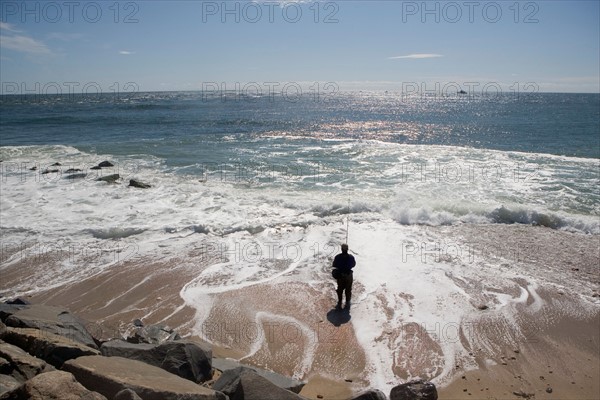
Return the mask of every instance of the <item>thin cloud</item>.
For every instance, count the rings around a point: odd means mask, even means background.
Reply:
[[[135,54],[135,52],[123,50],[119,51],[119,54],[124,55],[130,55]]]
[[[5,49],[12,50],[24,53],[31,54],[49,54],[52,52],[50,50],[44,43],[27,36],[21,35],[11,35],[13,36],[0,35],[0,47]]]
[[[51,52],[49,48],[42,42],[31,37],[19,33],[24,32],[14,28],[12,24],[0,22],[0,48],[8,50],[12,50],[29,54],[50,54]]]
[[[418,59],[437,58],[442,57],[444,56],[439,54],[425,53],[415,53],[417,54],[413,54],[398,56],[390,57],[387,59]]]
[[[20,31],[15,29],[11,24],[3,22],[0,22],[0,30],[5,30],[11,32],[18,33],[22,32]]]

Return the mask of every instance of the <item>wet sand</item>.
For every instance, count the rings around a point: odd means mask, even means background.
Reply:
[[[502,290],[512,297],[519,296],[518,287],[530,288],[522,277],[516,277],[501,287],[489,287],[485,281],[456,281],[472,299],[473,312],[461,322],[456,340],[470,352],[453,366],[452,379],[437,386],[441,399],[500,399],[523,398],[550,399],[600,399],[600,310],[599,285],[600,243],[598,237],[519,225],[461,226],[423,228],[454,242],[471,246],[470,261],[483,271],[493,264],[507,270],[523,264],[531,276],[544,277],[544,284],[526,292],[526,301],[507,312],[505,308],[491,302],[485,290]],[[332,280],[318,285],[280,280],[215,294],[207,304],[186,305],[180,295],[182,288],[202,271],[219,260],[204,259],[192,265],[168,257],[163,260],[135,258],[73,283],[38,292],[29,298],[33,302],[63,306],[93,323],[90,330],[105,338],[127,334],[135,318],[140,318],[147,324],[164,323],[185,335],[196,336],[214,343],[214,355],[232,357],[247,363],[309,381],[301,394],[309,398],[341,399],[372,385],[365,370],[367,353],[357,340],[352,314],[332,310],[336,300]],[[440,357],[439,337],[417,326],[403,325],[405,332],[390,331],[383,334],[404,339],[400,348],[389,350],[398,384],[411,375],[434,379],[433,360]],[[18,295],[11,289],[30,281],[32,289],[41,272],[35,260],[26,258],[1,269],[0,292],[7,296]],[[383,297],[381,313],[390,318],[394,310],[386,310]],[[191,253],[178,256],[188,261],[196,256]],[[360,282],[356,282],[355,297],[361,294]],[[50,262],[45,265],[44,273],[53,268]]]

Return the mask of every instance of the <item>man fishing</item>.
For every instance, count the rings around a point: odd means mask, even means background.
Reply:
[[[336,290],[338,298],[337,308],[341,310],[342,302],[342,295],[345,290],[346,301],[345,308],[350,309],[353,278],[353,273],[352,268],[354,268],[356,264],[354,256],[348,253],[348,244],[341,244],[341,250],[343,252],[335,256],[333,263],[333,269],[334,267],[333,275],[337,282],[337,290]]]

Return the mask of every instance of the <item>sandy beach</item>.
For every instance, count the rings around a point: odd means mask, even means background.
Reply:
[[[521,275],[494,287],[484,280],[468,282],[457,276],[453,277],[464,290],[472,306],[460,321],[450,321],[443,327],[405,322],[382,333],[378,341],[399,345],[388,349],[396,384],[414,376],[435,380],[448,366],[444,364],[444,350],[449,345],[462,347],[467,353],[458,352],[448,377],[437,383],[441,399],[489,399],[520,398],[553,399],[590,399],[600,397],[599,375],[600,321],[598,267],[598,237],[527,226],[512,225],[468,226],[427,227],[427,232],[451,238],[454,243],[473,244],[473,267],[485,270],[486,261],[499,257],[506,258],[505,269],[526,265],[531,276],[545,283],[533,285]],[[132,259],[84,279],[37,293],[28,297],[31,302],[63,306],[92,322],[90,329],[103,338],[118,336],[133,328],[131,321],[138,317],[145,322],[166,324],[187,336],[194,336],[213,343],[215,355],[239,359],[243,362],[309,381],[302,394],[309,398],[342,399],[365,388],[378,386],[369,377],[367,361],[370,349],[364,347],[356,337],[362,321],[352,318],[357,304],[348,312],[334,310],[335,298],[333,281],[325,280],[319,285],[284,278],[211,295],[205,303],[190,307],[181,296],[182,290],[204,270],[220,260],[202,256],[202,263],[178,262],[177,258],[158,260]],[[0,291],[6,297],[19,294],[11,290],[26,280],[33,284],[43,272],[35,259],[24,258],[3,268]],[[522,301],[505,305],[494,304],[485,291],[502,289],[508,298],[522,297]],[[394,320],[399,316],[387,303],[385,295],[378,293],[379,318]],[[364,292],[358,272],[354,297],[360,299]],[[409,294],[397,293],[408,304],[419,301]],[[518,246],[520,255],[508,255],[507,250]],[[193,250],[178,261],[194,258]],[[503,243],[494,248],[490,243]]]

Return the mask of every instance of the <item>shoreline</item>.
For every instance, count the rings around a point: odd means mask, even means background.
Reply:
[[[434,232],[458,242],[476,239],[487,249],[478,268],[485,268],[485,261],[503,257],[502,248],[485,247],[485,243],[519,243],[523,260],[509,260],[514,264],[526,264],[530,275],[546,279],[543,283],[528,282],[517,276],[513,277],[519,285],[505,287],[505,297],[524,300],[505,304],[490,304],[483,288],[464,288],[480,294],[469,296],[474,310],[464,314],[472,317],[457,322],[459,327],[455,342],[441,340],[433,325],[411,325],[410,318],[402,323],[403,333],[391,328],[379,338],[384,343],[397,343],[401,346],[391,349],[388,356],[394,360],[396,384],[413,377],[414,370],[428,380],[439,375],[428,376],[426,371],[439,364],[445,349],[458,346],[471,351],[466,354],[459,352],[449,380],[437,383],[440,398],[517,398],[532,394],[539,398],[600,398],[598,381],[600,312],[598,305],[598,278],[596,237],[527,226],[473,226],[425,227],[426,232]],[[370,380],[372,366],[357,329],[360,303],[350,311],[350,320],[336,326],[327,317],[335,302],[332,281],[316,286],[283,278],[273,283],[254,285],[209,296],[206,303],[191,307],[181,296],[182,288],[218,260],[209,260],[192,268],[173,260],[130,260],[82,281],[51,289],[27,298],[36,303],[61,306],[96,324],[95,328],[109,336],[126,332],[134,319],[139,318],[148,324],[165,323],[185,336],[196,336],[213,343],[216,355],[242,359],[244,363],[309,380],[303,395],[310,398],[348,395],[367,388],[386,390]],[[11,285],[39,272],[34,261],[25,259],[2,270],[3,282],[0,292],[5,294]],[[385,296],[381,298],[381,318],[397,319],[396,310],[384,304]],[[364,290],[358,282],[356,289],[358,299]],[[479,304],[487,304],[488,309],[477,310]],[[256,339],[260,328],[263,334],[260,341]],[[403,305],[416,301],[408,298]],[[463,278],[453,277],[456,283]]]

